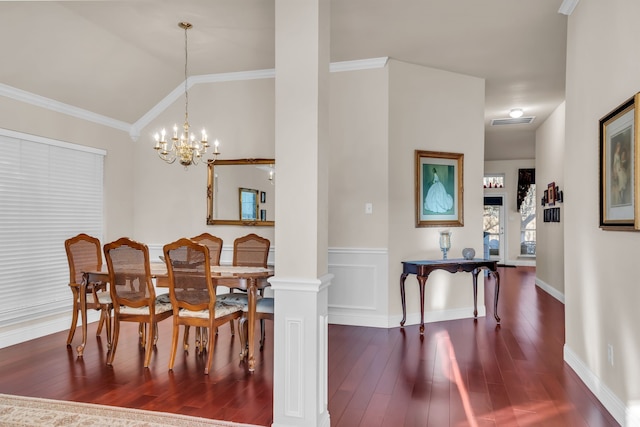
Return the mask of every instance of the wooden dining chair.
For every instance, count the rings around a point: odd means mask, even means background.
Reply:
[[[262,267],[266,268],[270,245],[270,241],[267,239],[252,233],[238,238],[234,240],[233,265],[234,266]],[[226,293],[217,295],[219,300],[241,302],[246,306],[248,303],[248,293],[244,290],[236,290],[232,288]],[[260,290],[260,298],[263,294],[263,290]],[[232,336],[234,331],[232,322]]]
[[[233,264],[235,266],[242,266],[267,267],[267,262],[270,246],[270,241],[267,239],[252,233],[238,238],[234,241]]]
[[[260,350],[262,351],[264,346],[265,336],[264,320],[274,320],[274,298],[262,298],[256,301],[256,307],[255,320],[260,320],[261,324],[260,345]],[[247,323],[248,319],[248,306],[245,305],[243,311],[243,315],[240,321],[241,351],[240,358],[244,358],[248,349],[248,327]]]
[[[107,364],[112,366],[117,348],[120,326],[120,322],[124,321],[142,323],[149,326],[145,344],[144,334],[141,338],[141,343],[145,348],[144,368],[148,368],[157,328],[157,323],[173,315],[171,304],[157,300],[150,271],[149,251],[146,245],[127,238],[121,238],[116,241],[105,245],[104,252],[108,267],[111,297],[113,302],[114,318],[113,344],[107,359]]]
[[[223,244],[223,239],[205,232],[190,239],[194,241],[206,245],[209,250],[210,265],[215,266],[220,265],[220,260]],[[195,333],[195,344],[198,353],[202,353],[206,347],[207,343],[207,332],[201,328],[197,327]],[[183,347],[186,352],[189,346],[188,342],[189,338],[189,325],[185,325],[183,340]],[[232,335],[234,334],[233,322],[230,322],[230,324]]]
[[[169,370],[173,370],[177,349],[180,325],[207,328],[209,335],[207,341],[207,361],[204,374],[208,374],[211,368],[215,343],[214,334],[217,327],[241,317],[244,304],[217,300],[211,276],[209,248],[190,239],[183,238],[164,246],[163,250],[169,277],[169,294],[173,310],[173,325],[172,344],[169,365]]]
[[[102,258],[100,242],[97,238],[82,233],[65,240],[65,247],[69,269],[69,286],[73,295],[73,308],[71,325],[67,340],[67,345],[71,345],[77,327],[78,315],[81,309],[80,304],[80,286],[83,280],[83,273],[87,271],[93,271],[102,269]],[[107,342],[109,348],[111,344],[111,319],[112,301],[105,282],[87,283],[86,290],[86,309],[100,310],[100,319],[96,333],[97,337],[101,334],[103,326],[106,326]]]
[[[210,263],[213,266],[220,265],[220,259],[223,245],[223,241],[221,238],[212,235],[208,233],[203,233],[190,239],[196,242],[203,244],[209,249]]]

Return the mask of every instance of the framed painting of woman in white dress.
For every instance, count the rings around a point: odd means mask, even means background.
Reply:
[[[639,189],[639,175],[637,167],[639,137],[640,131],[636,122],[638,105],[640,101],[640,92],[626,101],[600,120],[600,228],[607,230],[640,230],[640,206],[637,199],[637,193]]]
[[[416,203],[416,227],[442,226],[463,226],[463,154],[455,153],[436,152],[416,150],[415,155],[415,181]]]

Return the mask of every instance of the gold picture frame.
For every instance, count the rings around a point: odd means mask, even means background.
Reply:
[[[415,193],[416,227],[439,227],[443,226],[452,227],[463,226],[463,161],[464,155],[460,153],[452,153],[415,150]]]
[[[607,230],[627,230],[634,231],[640,229],[640,219],[638,202],[639,174],[638,168],[639,150],[639,134],[637,126],[639,110],[637,106],[640,99],[640,93],[637,93],[605,116],[600,119],[600,186],[599,190],[600,202],[600,228]]]

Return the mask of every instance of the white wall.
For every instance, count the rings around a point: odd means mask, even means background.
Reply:
[[[640,253],[640,233],[605,231],[599,228],[599,120],[640,89],[640,62],[637,57],[640,28],[636,19],[640,14],[640,3],[636,0],[581,1],[569,19],[568,30],[566,108],[565,192],[564,252],[565,266],[566,332],[565,359],[621,423],[640,426],[640,334],[637,329],[640,322],[640,289],[637,266]],[[607,345],[613,346],[613,365],[608,362]],[[635,200],[640,199],[636,188]]]
[[[445,228],[453,230],[450,257],[461,257],[462,248],[471,247],[482,253],[482,230],[483,196],[482,187],[484,148],[484,80],[393,60],[389,64],[390,69],[389,100],[389,308],[392,324],[397,326],[402,315],[398,281],[402,270],[402,261],[443,257],[439,247],[439,231]],[[438,151],[464,154],[463,183],[464,227],[438,227],[416,228],[414,197],[414,150]],[[425,316],[428,321],[473,316],[473,298],[470,285],[471,276],[467,274],[452,274],[437,270],[430,276],[425,298]],[[408,324],[419,323],[419,297],[416,277],[409,277],[406,284]],[[484,301],[480,290],[479,301]],[[483,312],[484,307],[479,307],[479,312]]]
[[[536,182],[538,207],[537,226],[536,284],[564,303],[564,226],[567,221],[564,209],[564,203],[557,203],[552,207],[560,209],[560,222],[543,222],[544,209],[549,209],[549,206],[543,208],[540,203],[543,196],[544,190],[548,188],[548,184],[553,182],[564,193],[565,137],[565,103],[562,103],[540,127],[536,133]]]
[[[184,236],[193,236],[206,232],[222,237],[225,248],[232,248],[234,238],[253,232],[269,239],[275,248],[273,227],[257,227],[213,225],[206,225],[207,205],[207,164],[192,165],[186,170],[176,162],[170,165],[159,159],[153,148],[153,134],[163,127],[170,128],[177,122],[179,127],[184,117],[184,97],[180,98],[142,130],[138,141],[131,143],[134,148],[133,178],[131,183],[134,193],[134,238],[150,245],[163,245]],[[206,128],[211,142],[217,138],[220,142],[220,159],[275,158],[274,133],[274,78],[196,84],[189,90],[189,123],[195,131]],[[209,153],[206,158],[212,157]]]
[[[330,115],[329,231],[329,272],[334,275],[329,292],[329,314],[331,323],[389,327],[388,308],[388,295],[390,286],[388,280],[388,159],[389,145],[388,128],[389,106],[389,67],[366,70],[331,73]],[[372,214],[367,214],[364,208],[367,203],[372,204]]]

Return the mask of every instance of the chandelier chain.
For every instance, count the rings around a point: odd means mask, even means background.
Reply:
[[[185,124],[188,124],[188,106],[189,102],[188,89],[188,39],[187,32],[191,25],[184,25],[184,39],[185,59],[184,72],[185,80],[184,78],[185,94]]]

